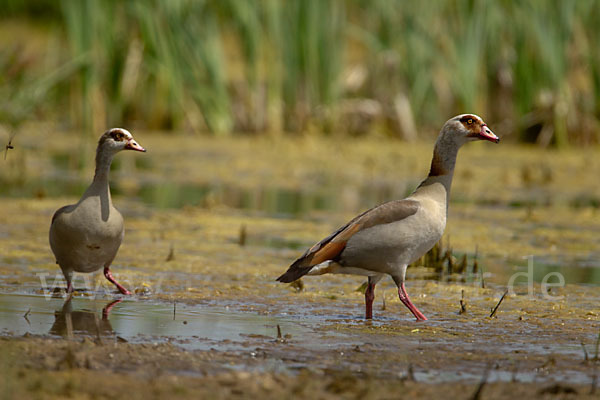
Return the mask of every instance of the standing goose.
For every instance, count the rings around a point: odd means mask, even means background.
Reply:
[[[104,276],[117,287],[120,292],[127,295],[131,293],[114,279],[110,270],[110,266],[117,253],[124,235],[123,218],[117,209],[113,207],[109,188],[108,177],[112,160],[115,154],[123,150],[133,150],[143,152],[147,151],[138,144],[127,130],[119,128],[113,128],[104,133],[99,140],[96,152],[96,167],[93,181],[81,198],[78,203],[65,206],[57,210],[52,218],[49,235],[50,246],[63,273],[67,282],[67,293],[73,292],[72,279],[73,271],[87,273],[104,268]]]
[[[366,318],[371,320],[375,286],[385,274],[389,274],[397,285],[400,300],[419,321],[427,319],[410,300],[404,285],[407,266],[418,259],[435,245],[443,235],[447,218],[448,200],[457,154],[460,147],[468,141],[486,140],[498,143],[499,139],[487,126],[481,118],[472,114],[463,114],[450,119],[443,126],[435,144],[429,175],[407,199],[386,202],[359,215],[332,234],[311,247],[298,259],[276,280],[286,283],[292,282],[305,275],[340,274],[350,274],[368,276],[368,284],[365,294]]]

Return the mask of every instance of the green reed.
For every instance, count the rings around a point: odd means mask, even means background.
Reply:
[[[29,82],[36,82],[63,65],[77,65],[72,72],[57,84],[43,109],[45,118],[63,119],[67,102],[72,127],[94,132],[108,125],[134,123],[150,129],[185,129],[222,135],[241,130],[247,132],[314,131],[346,133],[351,119],[360,134],[380,129],[409,138],[437,127],[450,115],[466,111],[477,112],[520,140],[561,147],[573,143],[597,142],[600,111],[600,52],[596,49],[600,34],[600,3],[592,0],[553,0],[534,2],[443,0],[416,2],[397,0],[197,0],[160,1],[156,0],[67,0],[44,3],[44,14],[26,2],[8,1],[0,19],[19,21],[27,19],[46,27],[58,45],[37,56],[49,64],[42,71],[32,62]],[[1,52],[0,71],[5,74],[14,69],[16,61]],[[1,80],[1,93],[17,92],[21,81]],[[0,116],[6,123],[8,111],[3,110]]]

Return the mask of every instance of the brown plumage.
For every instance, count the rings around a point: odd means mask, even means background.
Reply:
[[[309,272],[312,267],[328,260],[335,260],[343,250],[347,242],[353,235],[361,230],[369,228],[377,225],[390,223],[401,220],[416,213],[419,206],[418,202],[410,200],[396,200],[385,203],[366,211],[355,218],[332,234],[316,244],[309,249],[289,267],[287,271],[276,280],[287,284],[297,279]]]

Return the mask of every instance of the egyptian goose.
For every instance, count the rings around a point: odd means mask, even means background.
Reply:
[[[50,246],[63,273],[67,282],[67,293],[73,292],[72,279],[73,271],[88,273],[103,268],[105,277],[118,288],[123,295],[131,293],[115,280],[110,271],[110,266],[117,253],[124,235],[123,218],[117,209],[112,204],[108,179],[112,159],[120,150],[133,150],[143,152],[147,151],[138,144],[127,130],[119,128],[113,128],[104,133],[99,140],[96,152],[96,167],[93,181],[79,201],[75,204],[65,206],[57,210],[52,218],[49,235]]]
[[[443,126],[435,144],[429,175],[407,199],[386,202],[361,214],[333,233],[310,248],[299,258],[276,280],[286,283],[292,282],[305,275],[340,274],[350,274],[368,276],[368,285],[365,292],[366,318],[371,320],[375,286],[385,274],[389,274],[397,285],[400,300],[419,321],[427,319],[410,300],[404,285],[407,266],[418,259],[435,245],[442,236],[446,224],[449,194],[457,155],[459,148],[468,141],[486,140],[498,143],[499,139],[487,126],[481,118],[472,114],[463,114],[450,119]]]

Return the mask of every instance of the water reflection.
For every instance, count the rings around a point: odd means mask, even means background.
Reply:
[[[144,203],[160,208],[178,208],[189,205],[205,207],[217,204],[239,209],[266,211],[272,215],[285,214],[303,214],[313,210],[325,210],[334,208],[334,203],[328,193],[285,189],[273,187],[259,187],[251,189],[223,184],[209,184],[169,183],[160,185],[152,184],[142,185],[137,195]]]
[[[268,181],[257,181],[250,185],[244,178],[227,182],[215,179],[194,182],[143,176],[144,171],[156,171],[150,158],[132,160],[139,175],[133,185],[128,175],[118,175],[127,159],[114,159],[111,169],[113,176],[111,180],[111,191],[114,196],[124,195],[138,199],[150,206],[160,208],[179,208],[185,206],[209,206],[220,204],[237,209],[265,211],[272,215],[284,214],[291,215],[303,214],[315,210],[332,210],[353,211],[371,206],[393,198],[400,198],[415,187],[418,182],[407,182],[403,185],[398,182],[376,181],[358,181],[352,187],[342,186],[335,176],[324,173],[315,178],[319,183],[308,188],[302,181],[292,188],[277,186]],[[49,197],[66,196],[79,197],[89,184],[89,176],[82,176],[78,157],[66,152],[52,152],[51,157],[51,167],[43,177],[0,177],[0,195],[15,197]],[[193,179],[198,176],[190,171],[176,171],[178,176]]]
[[[558,283],[557,273],[564,278],[565,284],[600,284],[600,266],[598,261],[588,260],[571,260],[549,259],[541,257],[534,257],[532,265],[528,267],[528,262],[524,260],[515,261],[514,265],[518,265],[516,270],[525,274],[531,274],[533,282],[545,282],[551,284]],[[526,284],[525,279],[521,279],[521,284]]]
[[[285,215],[300,215],[315,211],[329,210],[354,212],[388,200],[392,198],[404,197],[407,193],[396,185],[392,186],[381,184],[373,185],[369,183],[350,188],[337,185],[333,181],[318,189],[308,189],[304,188],[294,189],[260,185],[251,188],[223,183],[164,183],[159,184],[153,183],[144,183],[135,195],[145,203],[153,207],[164,208],[178,208],[189,205],[207,207],[214,205],[223,205],[236,209],[264,211],[272,216]]]
[[[110,302],[103,308],[100,318],[97,312],[86,309],[82,309],[73,311],[72,300],[72,294],[67,299],[60,310],[55,311],[55,319],[54,323],[50,329],[49,333],[71,339],[77,334],[83,335],[100,337],[107,336],[114,336],[114,331],[108,318],[111,310],[114,306],[122,301],[122,299],[117,299]]]
[[[63,303],[59,299],[17,294],[0,294],[0,334],[18,336],[26,333],[35,334],[50,334],[68,338],[83,336],[97,338],[118,336],[127,341],[137,343],[168,341],[175,340],[183,346],[192,349],[203,349],[216,348],[227,349],[242,348],[245,341],[250,337],[271,341],[277,337],[277,325],[285,333],[297,337],[304,337],[312,332],[311,328],[306,327],[294,321],[279,317],[252,313],[235,312],[223,307],[188,306],[179,303],[174,314],[173,304],[139,301],[134,298],[113,300],[103,304],[102,312],[95,311],[98,300],[74,296]]]

